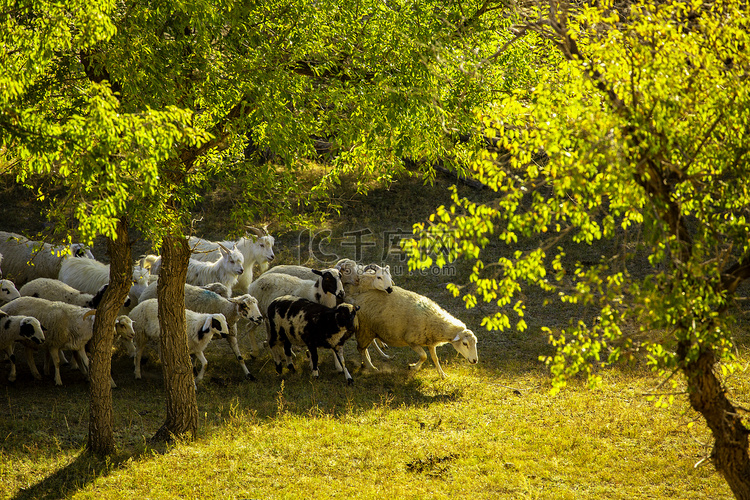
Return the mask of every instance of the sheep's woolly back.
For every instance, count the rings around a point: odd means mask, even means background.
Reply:
[[[70,350],[81,350],[93,335],[93,329],[94,315],[85,317],[91,309],[56,301],[51,301],[34,297],[20,297],[1,307],[0,309],[10,315],[23,315],[35,317],[46,329],[46,340],[44,345],[47,349],[52,347]]]
[[[95,307],[99,304],[94,301],[95,295],[82,292],[71,286],[56,279],[46,278],[37,278],[22,286],[19,291],[21,296],[26,296],[37,297],[53,301],[58,301],[76,305],[83,307]],[[97,293],[102,292],[100,289]]]
[[[410,346],[414,345],[425,346],[440,345],[451,341],[466,328],[465,324],[450,314],[429,298],[399,287],[395,286],[390,294],[377,290],[365,291],[352,298],[352,302],[360,307],[358,314],[359,326],[357,334],[358,344],[367,346],[372,339],[379,338],[390,346]]]
[[[91,294],[95,294],[101,287],[109,282],[109,265],[93,260],[68,257],[63,259],[58,278],[59,280],[80,291]]]
[[[59,273],[62,261],[67,256],[77,255],[87,261],[94,258],[90,251],[82,244],[73,244],[69,247],[30,240],[24,236],[14,233],[0,231],[0,252],[3,256],[3,268],[4,276],[12,278],[17,286],[21,286],[31,280],[40,277],[57,278]]]

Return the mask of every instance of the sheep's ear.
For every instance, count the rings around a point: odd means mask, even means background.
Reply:
[[[0,318],[6,317],[10,315],[4,311],[0,311]]]
[[[312,272],[317,275],[320,276],[322,276],[323,275],[322,271],[314,269],[312,269]]]
[[[201,330],[201,332],[206,333],[210,330],[213,319],[213,318],[214,317],[209,315],[206,319],[203,326]]]
[[[455,338],[451,341],[454,342],[456,342],[460,340],[461,339],[461,335],[459,334],[457,334]]]

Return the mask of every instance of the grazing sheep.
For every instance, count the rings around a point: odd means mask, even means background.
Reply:
[[[89,308],[97,308],[108,285],[106,284],[101,287],[98,292],[94,295],[82,292],[71,286],[56,279],[48,278],[36,278],[23,285],[19,291],[21,296],[28,296],[42,298],[52,301],[58,301]]]
[[[201,363],[201,368],[196,378],[196,382],[202,380],[208,363],[203,352],[215,334],[224,337],[230,335],[225,316],[221,313],[213,314],[199,313],[186,309],[187,332],[189,353],[195,355]],[[135,357],[135,379],[141,379],[141,361],[144,350],[148,341],[159,339],[160,331],[158,319],[158,306],[157,299],[149,299],[140,303],[131,311],[130,316],[134,323],[136,352]]]
[[[399,347],[406,346],[411,347],[420,357],[420,361],[409,366],[417,370],[428,357],[422,346],[428,347],[433,361],[442,378],[446,377],[441,367],[435,350],[436,346],[450,342],[456,350],[473,364],[478,362],[477,347],[477,339],[473,332],[467,329],[465,324],[451,315],[429,298],[399,287],[394,287],[393,292],[388,295],[376,290],[364,291],[351,298],[352,302],[360,307],[358,318],[359,324],[356,335],[359,352],[364,364],[369,368],[377,370],[372,364],[367,348],[374,338],[378,338],[391,346]]]
[[[356,313],[359,308],[346,303],[330,308],[307,299],[290,295],[286,295],[273,300],[268,308],[267,324],[268,340],[278,373],[282,373],[282,351],[286,358],[288,368],[293,371],[291,345],[305,346],[309,349],[312,376],[318,378],[318,347],[332,349],[348,384],[352,384],[354,380],[344,365],[343,344],[354,334]]]
[[[38,277],[57,278],[59,274],[62,261],[66,256],[80,257],[86,260],[93,260],[94,256],[86,246],[75,242],[69,246],[57,245],[31,240],[19,234],[0,231],[0,251],[3,255],[3,269],[7,276],[13,279],[16,286],[22,286],[27,282]]]
[[[240,251],[234,246],[231,250],[223,246],[220,246],[221,256],[216,262],[207,262],[198,260],[191,258],[189,261],[186,281],[187,283],[199,286],[217,282],[222,283],[231,291],[244,271],[244,257]]]
[[[9,315],[22,315],[36,317],[44,327],[46,340],[43,346],[51,358],[55,368],[55,383],[58,387],[62,385],[60,374],[60,350],[72,350],[77,357],[84,374],[88,379],[89,362],[85,350],[85,346],[92,336],[95,310],[70,304],[33,297],[19,297],[0,308]],[[35,378],[41,378],[33,359],[33,351],[36,346],[25,341],[27,362]],[[48,364],[45,362],[45,373],[48,373]]]
[[[96,294],[104,285],[109,283],[110,266],[95,260],[87,259],[83,259],[65,258],[62,263],[59,274],[57,278],[72,287],[85,293]],[[137,302],[139,296],[148,285],[148,278],[149,274],[148,270],[138,265],[133,266],[133,284],[128,294],[133,304]]]
[[[240,276],[234,287],[238,293],[246,293],[248,287],[254,278],[254,264],[258,264],[262,273],[268,268],[269,264],[275,257],[273,249],[275,239],[269,235],[265,227],[259,229],[252,227],[247,227],[253,234],[247,234],[236,242],[230,241],[214,242],[195,237],[188,239],[193,252],[192,258],[204,261],[215,261],[219,256],[220,244],[227,247],[234,245],[244,255],[245,273]]]
[[[246,377],[254,381],[254,376],[250,373],[240,352],[237,331],[238,333],[237,322],[242,319],[258,326],[262,321],[262,316],[259,310],[257,300],[250,295],[246,294],[240,296],[229,298],[220,295],[209,289],[188,284],[185,284],[185,307],[190,310],[201,313],[223,313],[226,319],[230,334],[226,338]],[[150,285],[139,299],[139,303],[156,297],[156,286]],[[226,291],[226,287],[221,286],[222,290]]]
[[[19,297],[20,297],[20,293],[17,289],[15,285],[12,281],[3,278],[0,282],[0,305],[11,301]]]
[[[16,379],[16,371],[14,349],[14,343],[17,341],[26,341],[41,344],[44,342],[45,338],[41,325],[38,319],[28,316],[11,316],[4,312],[0,311],[0,349],[6,352],[11,365],[10,373],[7,380],[13,383]]]

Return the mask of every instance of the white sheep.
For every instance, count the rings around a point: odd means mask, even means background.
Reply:
[[[84,293],[95,294],[105,285],[109,283],[110,273],[110,266],[95,260],[86,259],[64,258],[57,278],[61,281]],[[132,278],[133,282],[128,294],[134,306],[143,290],[148,286],[149,271],[138,265],[134,265]]]
[[[13,282],[3,278],[0,282],[0,305],[11,301],[19,297],[20,297],[20,293]]]
[[[21,296],[29,296],[43,298],[52,301],[58,301],[89,308],[97,308],[108,285],[106,284],[100,288],[98,292],[94,295],[80,291],[73,287],[56,279],[48,278],[36,278],[23,285],[19,291]]]
[[[69,246],[52,244],[31,240],[19,234],[0,231],[0,251],[3,255],[3,269],[6,275],[13,280],[16,286],[21,286],[32,279],[40,277],[54,278],[58,277],[62,261],[67,256],[79,257],[88,260],[93,260],[94,256],[84,244],[74,243]]]
[[[419,361],[409,366],[417,370],[428,357],[422,346],[426,346],[441,377],[447,377],[441,367],[435,350],[436,346],[450,342],[456,350],[474,364],[478,362],[477,347],[477,339],[473,332],[466,328],[465,324],[451,315],[429,298],[399,287],[395,287],[390,294],[375,290],[361,292],[351,298],[352,302],[360,307],[358,314],[358,326],[356,335],[359,352],[364,364],[370,369],[377,370],[372,364],[367,348],[374,338],[378,338],[391,346],[399,347],[406,346],[411,347],[420,357]]]
[[[209,289],[188,284],[184,285],[185,294],[185,307],[190,310],[201,313],[221,313],[225,316],[229,330],[229,334],[226,338],[247,379],[254,380],[254,376],[249,372],[239,348],[237,322],[243,319],[255,325],[259,325],[262,321],[262,316],[258,307],[258,300],[247,294],[235,297],[227,298],[213,291],[216,284],[209,285]],[[139,303],[156,297],[156,286],[150,285],[139,298]],[[226,287],[220,287],[226,292]]]
[[[196,378],[196,382],[202,380],[208,363],[203,352],[215,334],[224,337],[230,334],[225,316],[220,313],[213,314],[199,313],[186,309],[187,335],[189,353],[196,356],[201,363],[201,368]],[[158,306],[157,299],[149,299],[140,303],[131,311],[130,316],[134,323],[136,352],[134,361],[135,367],[135,379],[141,379],[141,361],[144,350],[149,341],[158,340],[160,333],[158,318]]]
[[[236,284],[239,278],[244,272],[244,257],[240,251],[235,246],[230,249],[223,246],[220,247],[221,256],[217,261],[213,262],[202,261],[191,258],[189,261],[186,280],[187,283],[200,286],[218,282],[223,284],[231,291]]]
[[[253,234],[248,233],[235,242],[231,241],[214,242],[196,237],[190,237],[189,242],[193,252],[192,258],[205,261],[215,261],[219,256],[220,244],[226,247],[235,246],[244,255],[245,273],[239,277],[234,289],[239,293],[246,293],[248,285],[254,280],[254,265],[258,264],[262,274],[268,268],[269,264],[275,257],[273,248],[274,244],[274,237],[269,235],[265,227],[261,229],[247,227]]]
[[[46,340],[43,346],[51,358],[55,368],[55,384],[61,387],[60,366],[60,350],[72,350],[77,357],[84,375],[88,378],[89,361],[85,351],[85,346],[93,335],[93,327],[95,310],[70,304],[33,297],[19,297],[0,308],[9,315],[22,315],[36,317],[44,327]],[[41,378],[33,359],[34,345],[25,341],[27,360],[33,375],[37,380]],[[48,373],[48,363],[45,362],[45,373]]]
[[[17,341],[25,341],[37,344],[43,344],[45,337],[41,325],[38,319],[29,316],[15,315],[11,316],[4,312],[0,311],[0,349],[6,352],[11,365],[10,373],[7,380],[13,383],[16,379],[16,371],[14,349],[14,343]]]

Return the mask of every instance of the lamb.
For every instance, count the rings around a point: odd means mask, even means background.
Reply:
[[[88,378],[89,361],[85,351],[86,345],[93,335],[93,327],[95,310],[61,302],[53,301],[35,297],[19,297],[0,308],[4,312],[10,315],[22,315],[36,317],[46,328],[44,347],[51,358],[55,368],[55,385],[62,386],[60,374],[60,350],[73,350],[77,357],[84,375]],[[33,351],[36,346],[25,341],[27,362],[35,378],[42,379],[33,360]],[[45,373],[48,373],[48,366],[45,362]]]
[[[254,380],[254,376],[250,373],[240,352],[237,331],[237,324],[240,319],[246,320],[258,326],[262,321],[262,316],[259,310],[257,299],[247,294],[230,298],[226,298],[210,290],[192,285],[185,284],[185,307],[190,310],[201,313],[224,313],[230,333],[226,338],[247,379]],[[156,286],[150,285],[138,300],[142,302],[156,297]]]
[[[273,249],[274,243],[274,238],[268,234],[266,227],[260,228],[247,227],[254,235],[248,233],[236,242],[230,241],[214,242],[195,237],[188,239],[193,252],[192,258],[204,261],[213,261],[219,257],[219,245],[230,246],[234,245],[244,255],[245,273],[239,277],[234,287],[238,293],[246,293],[248,287],[254,278],[254,264],[258,264],[262,273],[268,269],[269,264],[275,257]]]
[[[422,346],[428,347],[432,359],[442,379],[446,376],[439,363],[435,347],[450,342],[456,350],[474,364],[478,362],[477,347],[477,338],[471,330],[467,329],[465,324],[451,315],[429,298],[399,287],[394,287],[393,292],[388,295],[376,290],[364,291],[352,297],[352,302],[360,307],[358,318],[358,328],[356,334],[358,349],[364,365],[375,370],[366,348],[377,337],[389,345],[398,347],[409,346],[420,356],[419,361],[409,366],[417,371],[428,357]]]
[[[359,308],[346,303],[330,308],[310,300],[289,295],[285,295],[273,300],[268,308],[268,321],[267,325],[268,341],[278,373],[282,373],[282,352],[285,354],[288,368],[294,372],[291,349],[292,344],[309,348],[311,368],[313,377],[318,378],[318,347],[331,349],[343,371],[347,384],[352,385],[354,380],[346,368],[343,353],[343,344],[354,334],[356,314]]]
[[[216,334],[225,337],[230,334],[225,316],[220,313],[213,314],[199,313],[186,309],[187,332],[189,353],[195,355],[201,363],[201,368],[195,380],[198,382],[202,380],[208,363],[204,355],[204,350]],[[148,341],[158,339],[160,335],[158,319],[158,306],[157,299],[149,299],[140,303],[131,311],[130,316],[134,323],[136,352],[135,357],[135,379],[141,379],[141,363],[142,355]]]
[[[64,258],[57,279],[82,292],[90,294],[96,294],[104,285],[109,283],[110,266],[95,260],[87,259]],[[148,270],[138,265],[133,266],[133,283],[128,295],[133,303],[137,302],[139,296],[148,285],[148,278],[149,274]]]
[[[15,341],[26,341],[41,344],[45,341],[45,337],[38,319],[28,316],[11,316],[4,312],[0,311],[0,349],[5,351],[10,361],[11,367],[10,373],[7,380],[13,383],[16,379],[16,371],[14,349],[14,345]]]
[[[94,256],[86,246],[79,243],[75,243],[68,246],[62,245],[57,245],[31,240],[19,234],[0,231],[0,251],[3,255],[3,268],[7,276],[11,278],[18,287],[35,278],[41,277],[54,278],[58,277],[63,259],[67,256],[71,256],[93,261]]]
[[[231,250],[223,246],[220,246],[221,258],[214,262],[207,262],[198,260],[191,258],[189,261],[186,282],[195,285],[205,285],[216,282],[222,283],[231,291],[237,283],[238,279],[244,272],[244,257],[240,251],[234,246]]]
[[[19,291],[21,296],[29,296],[43,298],[52,301],[58,301],[89,308],[97,308],[108,285],[106,284],[100,288],[98,292],[94,295],[82,292],[76,289],[71,286],[56,279],[48,278],[36,278],[23,285]]]
[[[20,295],[19,291],[13,282],[4,278],[3,280],[0,280],[0,305],[11,301],[21,296]]]

